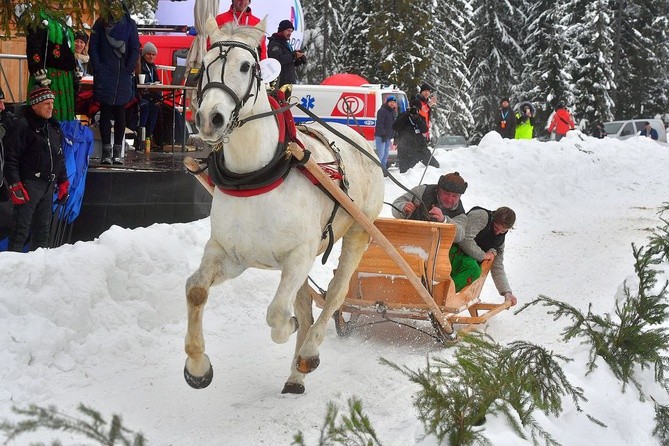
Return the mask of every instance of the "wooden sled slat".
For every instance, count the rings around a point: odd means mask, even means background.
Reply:
[[[465,333],[484,323],[501,311],[510,307],[510,303],[480,303],[480,293],[494,261],[482,261],[482,273],[478,279],[457,293],[450,277],[451,269],[449,254],[455,235],[455,225],[430,222],[380,218],[373,223],[395,248],[411,267],[412,271],[418,276],[450,324],[466,325],[458,330]],[[430,309],[385,250],[371,241],[351,279],[348,294],[339,312],[355,314],[377,314],[382,312],[386,317],[429,320]]]

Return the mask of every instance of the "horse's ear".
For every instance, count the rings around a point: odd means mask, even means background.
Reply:
[[[258,31],[257,34],[256,41],[257,41],[259,45],[265,39],[265,35],[267,24],[267,20],[268,16],[266,14],[265,17],[258,24],[254,26],[254,29]]]
[[[266,33],[268,15],[265,15],[263,19],[256,25],[256,28],[260,28],[262,30],[263,34]]]
[[[218,26],[216,21],[213,15],[210,14],[207,19],[205,25],[205,34],[211,38],[214,33],[218,31]]]

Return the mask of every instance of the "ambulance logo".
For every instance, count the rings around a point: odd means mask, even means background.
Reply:
[[[339,98],[333,111],[331,116],[339,116],[362,115],[364,111],[365,104],[364,99],[364,94],[350,93],[342,93],[341,97]]]

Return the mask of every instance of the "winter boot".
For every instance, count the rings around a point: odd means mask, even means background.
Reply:
[[[111,165],[112,163],[111,154],[112,156],[112,148],[111,144],[104,144],[102,150],[101,160],[101,164],[107,165]]]
[[[122,165],[123,163],[121,159],[121,155],[122,147],[121,145],[116,145],[116,143],[113,147],[113,164],[118,165]]]

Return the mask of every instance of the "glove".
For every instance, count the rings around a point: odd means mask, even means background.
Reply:
[[[75,78],[75,82],[80,82],[83,77],[83,73],[79,67],[78,66],[75,70],[74,74]]]
[[[70,181],[66,180],[58,184],[57,197],[57,201],[56,199],[57,204],[64,204],[67,200],[69,196],[68,190],[69,188],[69,182]]]
[[[10,194],[10,198],[13,204],[17,205],[21,205],[26,203],[30,200],[29,196],[22,183],[18,182],[10,185],[9,190]]]
[[[388,138],[387,137],[383,137],[381,138],[383,143],[387,143],[388,142]]]
[[[40,69],[42,70],[38,70],[35,74],[35,80],[43,87],[47,87],[51,84],[51,80],[47,78],[47,73],[46,69]]]

